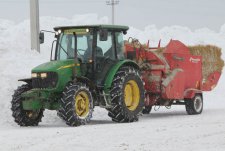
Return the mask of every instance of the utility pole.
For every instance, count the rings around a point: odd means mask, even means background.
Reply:
[[[40,30],[39,19],[39,0],[30,0],[30,25],[31,41],[31,50],[35,50],[39,52],[40,52],[40,48],[39,35]]]
[[[114,18],[115,8],[114,10],[115,5],[119,4],[119,0],[109,0],[111,1],[106,1],[107,6],[108,5],[111,5],[112,7],[112,23],[114,26]]]

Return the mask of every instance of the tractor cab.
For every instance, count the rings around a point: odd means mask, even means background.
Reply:
[[[54,60],[61,60],[74,59],[77,65],[80,65],[80,75],[75,75],[78,76],[87,77],[89,80],[96,81],[95,85],[96,84],[100,86],[103,85],[104,79],[109,69],[117,62],[124,59],[124,47],[123,34],[125,34],[129,27],[124,26],[102,25],[96,25],[94,26],[85,26],[63,27],[58,27],[54,28],[56,32],[57,44],[55,52]]]

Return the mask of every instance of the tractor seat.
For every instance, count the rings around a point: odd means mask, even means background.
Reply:
[[[96,52],[96,56],[99,57],[103,56],[103,53],[102,48],[98,47],[97,46]]]

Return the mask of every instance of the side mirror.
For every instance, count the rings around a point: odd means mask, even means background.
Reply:
[[[44,42],[44,33],[42,32],[40,32],[39,36],[39,40],[40,44],[43,44]]]
[[[108,31],[105,29],[101,29],[99,33],[100,35],[100,41],[107,41],[108,35]]]

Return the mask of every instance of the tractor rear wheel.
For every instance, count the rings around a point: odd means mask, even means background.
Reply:
[[[24,110],[22,105],[23,97],[22,99],[21,94],[31,89],[31,88],[28,84],[18,87],[17,89],[12,97],[13,97],[11,103],[12,116],[14,117],[16,123],[21,126],[37,126],[40,121],[41,123],[41,120],[43,116],[43,109],[34,111],[32,110]]]
[[[112,108],[108,109],[109,113],[108,114],[112,119],[113,121],[118,122],[130,122],[137,121],[138,119],[139,114],[142,110],[144,106],[144,88],[143,83],[140,77],[138,70],[133,68],[134,67],[122,67],[117,73],[114,77],[110,94],[112,103]]]
[[[88,86],[82,83],[73,83],[65,87],[63,94],[63,96],[60,101],[60,113],[63,117],[63,118],[66,122],[67,125],[72,126],[78,126],[83,125],[89,122],[92,116],[93,108],[93,98]]]
[[[196,94],[194,98],[192,99],[185,99],[185,105],[187,114],[191,115],[200,114],[202,113],[203,109],[203,99],[201,94]]]

